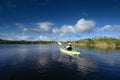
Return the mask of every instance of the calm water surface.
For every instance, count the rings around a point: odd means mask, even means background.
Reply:
[[[41,44],[33,45],[23,45],[16,44],[18,45],[0,45],[0,80],[120,80],[120,50],[105,50],[87,49],[82,49],[77,47],[73,47],[82,53],[81,54],[80,56],[69,56],[64,54],[59,51],[59,46],[57,45],[39,45]]]

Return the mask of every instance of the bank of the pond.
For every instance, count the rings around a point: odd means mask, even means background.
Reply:
[[[85,47],[89,46],[87,47],[91,46],[101,48],[113,48],[111,49],[119,48],[120,46],[120,39],[110,38],[100,38],[96,39],[83,39],[75,41],[72,41],[72,44],[75,46],[82,46],[80,47],[84,46],[82,47],[87,46]]]
[[[120,46],[116,46],[115,44],[109,44],[103,43],[99,43],[92,45],[94,44],[91,44],[87,45],[89,44],[79,43],[73,43],[74,47],[75,46],[87,47],[91,47],[104,48],[110,48],[114,49],[115,48],[120,47]]]
[[[13,40],[0,40],[0,44],[52,44],[57,42],[53,41],[31,41],[19,40],[15,40],[17,41]]]
[[[91,38],[85,39],[84,39],[73,41],[68,41],[72,43],[72,45],[76,46],[87,47],[92,46],[90,47],[104,48],[112,48],[110,49],[120,48],[120,39],[113,38],[109,38],[103,37],[105,38],[97,38],[89,39]],[[0,39],[0,44],[57,44],[57,41],[30,41],[20,40],[22,41],[18,40],[20,41],[10,40],[4,40]],[[69,42],[62,42],[63,44],[67,44]]]

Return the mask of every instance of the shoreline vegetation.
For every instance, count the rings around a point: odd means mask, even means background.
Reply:
[[[110,48],[111,49],[120,48],[120,39],[110,38],[95,38],[91,39],[90,38],[86,39],[83,39],[75,41],[72,41],[72,45],[82,47],[91,47],[102,48],[100,49],[105,48],[103,49]]]
[[[4,40],[0,39],[0,44],[55,44],[57,42],[53,41],[31,41],[19,40]]]
[[[84,47],[90,47],[105,48],[112,48],[110,49],[120,48],[120,39],[112,38],[108,38],[104,37],[102,38],[95,38],[89,39],[91,38],[86,39],[82,39],[74,41],[69,41],[71,42],[73,46]],[[22,41],[18,40],[20,41],[15,40],[17,41],[13,40],[4,40],[0,39],[0,44],[57,44],[57,41],[29,41],[21,40]],[[67,44],[67,42],[62,42],[63,44]]]

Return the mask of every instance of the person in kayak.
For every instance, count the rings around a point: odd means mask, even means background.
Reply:
[[[68,45],[66,47],[67,50],[72,50],[72,46],[71,43],[68,43]]]

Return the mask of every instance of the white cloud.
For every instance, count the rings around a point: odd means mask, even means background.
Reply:
[[[120,25],[114,25],[113,28],[114,26],[114,31],[116,31],[120,32]]]
[[[19,36],[16,36],[16,40],[29,40],[29,36],[23,35]]]
[[[14,33],[10,34],[1,33],[0,35],[0,39],[8,40],[12,40],[16,39],[16,35]]]
[[[14,33],[10,34],[6,34],[2,33],[1,35],[0,33],[0,39],[7,40],[29,40],[29,36],[25,35],[18,35]]]
[[[97,30],[98,32],[111,31],[115,31],[120,32],[120,25],[112,25],[114,26],[110,25],[104,25],[106,26],[102,27]]]
[[[82,19],[79,20],[75,25],[76,26],[67,25],[63,25],[63,26],[59,28],[55,28],[51,31],[54,33],[64,33],[62,34],[71,33],[76,33],[81,32],[85,33],[92,32],[92,31],[95,26],[95,22],[91,20],[86,20],[82,18]]]
[[[110,25],[105,25],[105,26],[99,29],[98,28],[98,32],[100,32],[112,30],[112,26]]]
[[[78,32],[87,32],[87,33],[92,31],[95,26],[95,22],[91,20],[86,20],[83,18],[79,20],[75,26],[75,30]]]
[[[26,31],[28,31],[28,28],[23,28],[24,33]]]
[[[48,22],[40,22],[42,23],[37,23],[39,31],[40,30],[45,31],[47,31],[45,32],[50,31],[51,27],[53,24],[54,23]]]
[[[16,23],[16,26],[21,27],[23,27],[21,31],[21,33],[27,34],[38,33],[56,33],[60,34],[75,33],[80,33],[78,32],[86,33],[91,32],[95,26],[95,22],[91,20],[86,20],[82,18],[83,19],[78,20],[78,21],[74,26],[72,25],[62,25],[64,26],[57,28],[59,27],[56,27],[52,28],[53,24],[54,23],[48,22],[43,22],[37,23],[36,22],[35,27],[30,26],[33,28],[24,28],[26,27],[22,24],[18,23]]]
[[[60,28],[55,28],[52,30],[54,34],[55,33],[64,33],[62,34],[71,33],[75,33],[75,30],[73,26],[69,25],[64,25]]]
[[[39,40],[50,41],[52,40],[50,37],[41,35],[35,40]]]
[[[50,22],[39,22],[41,23],[37,23],[36,25],[37,26],[29,29],[27,28],[23,28],[21,32],[24,33],[39,33],[50,32],[51,30],[51,26],[54,24]]]

